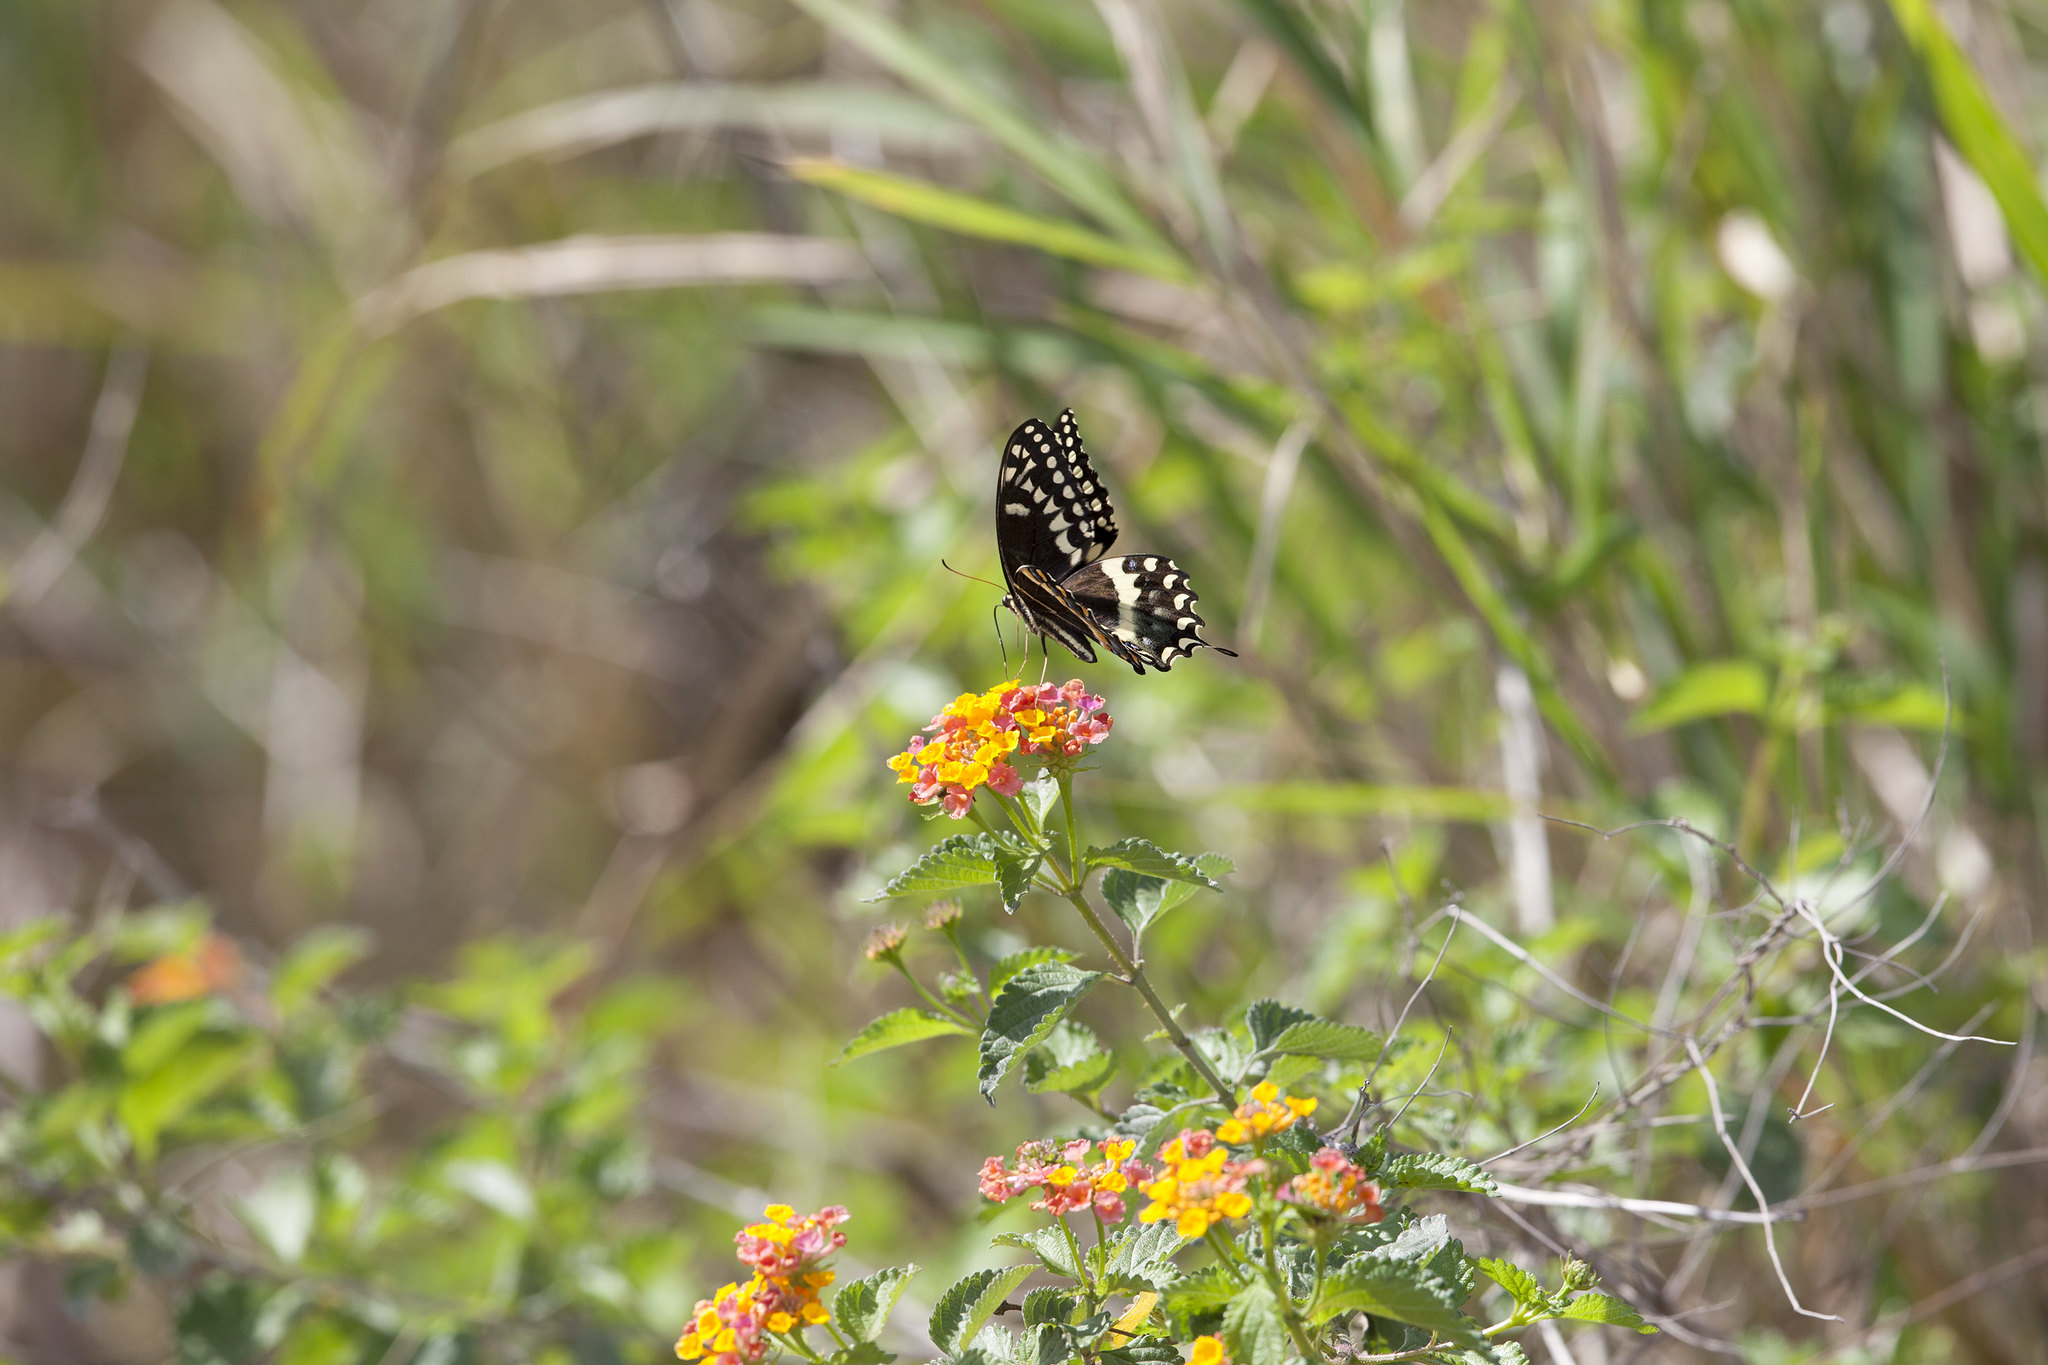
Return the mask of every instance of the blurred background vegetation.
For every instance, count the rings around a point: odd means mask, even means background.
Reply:
[[[310,1360],[658,1359],[762,1197],[850,1204],[855,1258],[949,1265],[970,1254],[978,1157],[1083,1116],[1048,1096],[974,1100],[971,1049],[945,1042],[826,1069],[852,1030],[908,996],[858,956],[874,888],[929,839],[880,763],[954,693],[1000,680],[992,589],[939,566],[994,577],[991,494],[999,439],[1022,417],[1074,406],[1135,548],[1175,555],[1236,662],[1209,655],[1143,681],[1094,665],[1118,727],[1086,792],[1096,824],[1230,854],[1240,871],[1158,935],[1154,968],[1203,1023],[1266,993],[1385,1029],[1437,948],[1416,926],[1454,901],[1549,963],[1549,977],[1465,934],[1417,1009],[1460,1056],[1410,1121],[1479,1155],[1529,1139],[1632,1074],[1585,999],[1668,1021],[1730,979],[1759,914],[1744,878],[1663,830],[1603,839],[1538,812],[1604,825],[1682,814],[1813,896],[1894,872],[1842,929],[1912,949],[1874,978],[1940,1029],[2020,1039],[2016,1049],[1942,1043],[1863,1010],[1819,1057],[1812,1034],[1756,1023],[1716,1063],[1772,1198],[1809,1200],[1780,1236],[1801,1299],[1844,1321],[1795,1314],[1752,1227],[1666,1227],[1600,1210],[1524,1206],[1500,1237],[1587,1251],[1668,1330],[1638,1344],[1575,1339],[1576,1357],[2039,1361],[2048,1332],[2048,1091],[2034,1053],[2048,812],[2048,223],[2034,166],[2048,135],[2048,10],[2032,0],[1434,0],[585,0],[0,0],[0,735],[0,919],[69,914],[117,964],[196,940],[198,919],[121,913],[198,902],[271,988],[263,1036],[348,1070],[343,1097],[186,1134],[188,1206],[259,1208],[211,1248],[150,1240],[165,1182],[133,1150],[77,1147],[81,1109],[37,1110],[37,1093],[145,1071],[220,1017],[142,1050],[104,976],[18,986],[49,1007],[0,1020],[15,1112],[8,1151],[55,1182],[9,1212],[4,1337],[27,1361]],[[320,1122],[413,1220],[313,1270],[276,1152]],[[1585,1149],[1567,1175],[1622,1194],[1739,1203],[1692,1082],[1618,1155]],[[1827,971],[1809,942],[1756,989],[1756,1019],[1825,1016]],[[989,950],[1071,933],[1053,906],[973,906],[967,932]],[[505,1170],[541,1183],[556,1122],[631,1163],[569,1162],[540,1222]],[[303,1003],[358,942],[305,934],[340,924],[366,933],[339,1003]],[[371,1282],[383,1272],[442,1296],[433,1325]],[[1141,1019],[1095,1001],[1090,1023],[1128,1044]],[[287,1306],[242,1287],[268,1277],[316,1286]],[[354,1185],[319,1167],[322,1220]],[[1816,1116],[1782,1121],[1817,1063]]]

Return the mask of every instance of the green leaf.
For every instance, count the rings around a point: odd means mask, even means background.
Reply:
[[[1048,772],[1041,772],[1037,778],[1025,784],[1019,794],[1019,802],[1027,810],[1038,827],[1042,828],[1048,812],[1060,801],[1059,781]]]
[[[1697,664],[1665,682],[1631,721],[1633,733],[1644,734],[1715,716],[1732,714],[1761,715],[1769,700],[1770,681],[1762,665],[1750,660],[1725,660]]]
[[[877,1338],[911,1278],[919,1272],[919,1266],[912,1264],[881,1270],[845,1285],[836,1295],[832,1304],[834,1322],[842,1334],[857,1342],[872,1342]]]
[[[1236,1295],[1238,1287],[1221,1265],[1213,1264],[1177,1283],[1163,1293],[1163,1299],[1168,1311],[1175,1314],[1193,1314],[1224,1307]]]
[[[48,915],[27,920],[0,935],[0,965],[9,965],[15,959],[64,932],[69,922],[66,916]]]
[[[1224,1311],[1222,1333],[1232,1365],[1280,1365],[1288,1356],[1287,1334],[1274,1293],[1262,1280],[1255,1279],[1230,1300]]]
[[[856,1341],[826,1357],[828,1365],[890,1365],[898,1358],[894,1353],[886,1351],[871,1341]]]
[[[928,1011],[907,1006],[879,1017],[871,1022],[856,1035],[830,1063],[834,1067],[873,1053],[932,1038],[951,1035],[971,1035],[971,1030],[954,1021]]]
[[[929,1331],[932,1342],[942,1352],[951,1355],[959,1352],[971,1341],[1011,1291],[1023,1283],[1037,1267],[1027,1263],[1010,1267],[978,1271],[955,1283],[942,1294],[930,1317]]]
[[[302,1258],[315,1225],[317,1195],[310,1172],[303,1167],[287,1165],[271,1173],[254,1191],[231,1202],[234,1210],[243,1223],[262,1240],[279,1259],[290,1265]]]
[[[871,903],[895,897],[952,891],[968,887],[995,884],[997,849],[993,841],[985,834],[951,836],[929,850],[910,867],[898,875],[866,902]]]
[[[1603,1293],[1589,1292],[1578,1295],[1565,1304],[1559,1315],[1565,1318],[1633,1329],[1640,1334],[1655,1334],[1658,1329],[1644,1321],[1639,1312],[1623,1300]]]
[[[1026,1090],[1032,1093],[1064,1093],[1085,1098],[1097,1094],[1114,1078],[1118,1067],[1114,1054],[1103,1050],[1095,1034],[1084,1026],[1069,1020],[1061,1020],[1042,1045],[1026,1054],[1024,1080]]]
[[[1164,251],[1132,245],[1070,222],[1042,217],[915,179],[827,160],[800,158],[787,163],[786,169],[795,178],[847,196],[903,218],[971,236],[1028,246],[1052,255],[1095,266],[1143,274],[1178,283],[1192,278],[1186,264]]]
[[[1827,713],[1830,721],[1940,732],[1950,723],[1949,708],[1941,693],[1920,684],[1909,684],[1887,696],[1828,706]]]
[[[254,1058],[259,1046],[254,1040],[207,1035],[193,1039],[177,1052],[174,1061],[123,1088],[116,1103],[116,1114],[127,1129],[137,1155],[146,1164],[153,1162],[161,1133],[226,1087]]]
[[[1005,985],[1026,967],[1048,961],[1071,962],[1079,955],[1064,948],[1046,945],[1035,945],[1004,956],[989,969],[988,989],[991,997],[1000,994]]]
[[[1518,1304],[1549,1305],[1549,1297],[1541,1288],[1535,1276],[1525,1269],[1503,1259],[1490,1257],[1473,1258],[1473,1263],[1484,1274],[1509,1293]]]
[[[1090,990],[1102,973],[1082,971],[1062,962],[1043,962],[1025,968],[1007,983],[994,1001],[980,1041],[979,1092],[993,1105],[993,1092],[1017,1057],[1042,1043],[1069,1010]]]
[[[1008,1246],[1026,1250],[1033,1254],[1048,1271],[1069,1279],[1080,1280],[1080,1268],[1073,1257],[1073,1248],[1059,1227],[1053,1226],[1002,1234],[992,1239],[991,1246]]]
[[[1017,856],[1005,851],[998,851],[995,857],[995,871],[1005,913],[1014,914],[1019,907],[1023,896],[1029,889],[1042,860],[1042,855]]]
[[[1151,875],[1113,866],[1105,874],[1101,884],[1104,897],[1135,936],[1194,896],[1202,883]],[[1223,853],[1205,852],[1193,858],[1197,870],[1211,880],[1234,871],[1234,862]]]
[[[1261,1052],[1269,1048],[1291,1027],[1316,1020],[1317,1016],[1311,1011],[1288,1005],[1276,1000],[1265,998],[1253,1002],[1246,1010],[1244,1022],[1255,1050]]]
[[[1013,108],[988,93],[986,84],[968,77],[958,62],[931,51],[911,35],[871,9],[842,0],[796,0],[800,8],[853,43],[908,84],[955,113],[975,123],[1077,207],[1128,240],[1155,246],[1163,240],[1088,150],[1064,138],[1047,134],[1043,120]]]
[[[211,998],[172,1003],[152,1008],[121,1049],[122,1071],[133,1077],[147,1076],[162,1067],[195,1037],[222,1018],[222,1008]]]
[[[1088,868],[1119,868],[1153,877],[1194,884],[1214,890],[1220,890],[1220,884],[1192,858],[1186,855],[1162,850],[1147,840],[1132,836],[1107,847],[1091,847],[1085,856]]]
[[[1337,1061],[1371,1061],[1379,1055],[1383,1045],[1380,1035],[1362,1027],[1320,1018],[1313,1018],[1289,1025],[1264,1051],[1276,1055],[1308,1056]]]
[[[367,955],[371,947],[368,933],[354,926],[334,925],[314,930],[294,944],[280,961],[272,977],[270,996],[281,1017],[290,1018],[312,1000],[332,979]]]
[[[1102,1286],[1126,1291],[1163,1290],[1177,1279],[1179,1272],[1172,1259],[1185,1242],[1171,1222],[1161,1221],[1149,1224],[1131,1224],[1111,1238],[1106,1256],[1102,1245],[1090,1250],[1091,1262],[1097,1269],[1098,1281]]]
[[[1363,1312],[1375,1318],[1386,1318],[1434,1332],[1453,1345],[1481,1348],[1485,1341],[1477,1323],[1459,1310],[1463,1295],[1440,1276],[1414,1263],[1374,1256],[1356,1258],[1326,1279],[1322,1296],[1311,1311],[1311,1320],[1318,1325],[1346,1312]]]
[[[1392,1157],[1383,1164],[1377,1177],[1382,1184],[1409,1189],[1451,1190],[1489,1195],[1497,1194],[1497,1186],[1491,1175],[1470,1160],[1442,1153],[1418,1153]]]
[[[2041,196],[2032,159],[2010,129],[1930,0],[1891,0],[1899,26],[1926,67],[1935,102],[1943,124],[1962,156],[1984,181],[1998,203],[2017,247],[2041,280],[2048,281],[2048,208]]]

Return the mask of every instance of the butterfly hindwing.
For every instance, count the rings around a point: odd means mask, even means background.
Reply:
[[[1093,563],[1070,575],[1059,586],[1064,598],[1082,613],[1100,640],[1141,675],[1147,666],[1166,672],[1173,662],[1205,646],[1233,656],[1233,652],[1202,639],[1198,632],[1205,623],[1195,609],[1198,598],[1185,574],[1172,560],[1161,556],[1135,554]]]
[[[1044,570],[1056,579],[1102,557],[1118,535],[1113,506],[1087,458],[1071,408],[1062,413],[1056,429],[1034,418],[1021,423],[1007,441],[999,473],[997,542],[1003,571],[1014,591],[1016,572],[1027,564]]]

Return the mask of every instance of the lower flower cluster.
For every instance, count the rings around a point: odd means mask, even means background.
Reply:
[[[836,1274],[822,1263],[846,1243],[846,1236],[834,1229],[849,1218],[846,1208],[833,1205],[799,1219],[790,1206],[777,1204],[764,1209],[764,1221],[746,1226],[735,1238],[738,1259],[753,1271],[750,1280],[725,1284],[711,1299],[698,1302],[691,1324],[675,1345],[676,1355],[684,1361],[706,1360],[707,1365],[757,1365],[769,1355],[774,1336],[829,1321],[830,1314],[818,1297],[821,1289],[833,1282]]]

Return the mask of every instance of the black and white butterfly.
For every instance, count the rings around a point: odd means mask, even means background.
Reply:
[[[1085,453],[1072,409],[1067,409],[1053,429],[1035,418],[1023,422],[1008,439],[999,469],[997,543],[1007,593],[1002,600],[1033,632],[1060,642],[1086,663],[1097,659],[1091,641],[1098,641],[1142,676],[1148,665],[1162,672],[1203,645],[1233,656],[1235,652],[1202,639],[1196,631],[1206,623],[1194,610],[1197,599],[1185,573],[1167,557],[1144,553],[1104,559],[1117,535],[1114,510]]]

